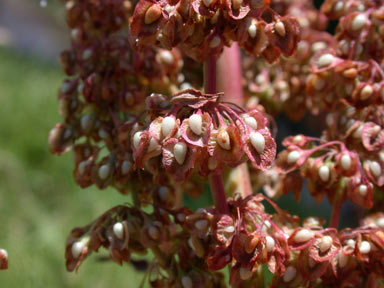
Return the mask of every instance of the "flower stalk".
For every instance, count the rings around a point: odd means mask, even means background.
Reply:
[[[210,176],[210,185],[212,196],[214,203],[218,210],[222,213],[228,213],[228,208],[222,176],[219,174],[215,173]],[[209,94],[213,94],[217,93],[217,62],[215,56],[213,56],[208,58],[206,62],[204,62],[204,87],[205,93]]]

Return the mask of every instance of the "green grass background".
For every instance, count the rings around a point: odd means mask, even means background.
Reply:
[[[76,186],[72,177],[72,153],[61,156],[53,156],[48,152],[47,139],[49,131],[60,119],[58,113],[57,90],[65,76],[61,73],[60,68],[51,64],[39,61],[0,47],[0,248],[7,249],[9,256],[9,271],[0,271],[0,287],[137,287],[143,276],[129,265],[120,266],[110,262],[99,262],[94,254],[84,262],[77,273],[68,273],[65,268],[64,250],[66,237],[73,227],[85,225],[111,207],[127,201],[126,197],[119,195],[115,190],[106,190],[100,191],[94,188],[82,190]]]

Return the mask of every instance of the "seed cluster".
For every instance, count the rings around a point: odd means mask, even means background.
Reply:
[[[194,212],[185,207],[173,209],[164,205],[159,205],[151,215],[137,208],[124,206],[113,208],[87,226],[73,229],[67,241],[66,257],[68,270],[77,269],[84,259],[102,246],[109,250],[111,260],[121,263],[130,260],[131,254],[140,254],[150,249],[160,256],[151,269],[151,286],[156,287],[161,283],[160,287],[226,287],[220,272],[214,272],[230,266],[230,284],[234,287],[244,287],[244,285],[262,285],[263,277],[262,269],[267,269],[274,274],[271,287],[311,287],[320,280],[327,287],[344,287],[361,284],[374,275],[379,278],[384,276],[382,258],[384,254],[384,213],[379,213],[363,219],[362,227],[355,229],[346,229],[339,232],[333,228],[323,228],[324,221],[317,218],[306,218],[301,224],[299,219],[281,210],[271,201],[276,210],[275,214],[266,213],[262,202],[263,197],[259,195],[237,200],[229,199],[230,214],[221,214],[215,208],[199,209]],[[360,275],[356,278],[348,276],[358,271],[370,271],[365,275]]]
[[[247,56],[243,62],[244,76],[246,80],[244,83],[247,99],[247,107],[251,108],[258,104],[263,105],[268,113],[274,115],[281,113],[296,121],[302,118],[307,110],[307,97],[305,92],[306,82],[309,72],[310,61],[316,52],[328,47],[332,47],[336,48],[337,41],[329,34],[324,32],[327,26],[327,18],[318,10],[316,10],[311,1],[272,1],[271,8],[275,10],[282,15],[291,15],[295,16],[300,26],[300,40],[295,54],[290,58],[281,57],[272,66],[265,60],[251,56]]]
[[[271,166],[276,154],[276,144],[267,126],[268,121],[265,115],[256,109],[248,112],[237,106],[227,103],[221,103],[219,99],[220,95],[209,95],[190,89],[178,93],[173,96],[169,110],[162,116],[156,117],[145,130],[138,126],[134,128],[131,134],[131,139],[134,161],[137,168],[145,168],[157,174],[161,166],[178,181],[184,181],[195,167],[202,176],[221,172],[225,165],[234,167],[249,159],[258,169],[265,170]]]
[[[164,1],[140,0],[136,6],[130,25],[133,35],[137,37],[136,43],[138,47],[145,47],[149,45],[154,45],[169,49],[173,47],[178,47],[190,57],[198,61],[203,61],[212,55],[219,55],[224,47],[236,42],[249,53],[256,56],[261,55],[270,62],[276,61],[280,54],[291,56],[296,50],[299,37],[299,26],[295,18],[288,16],[282,17],[269,7],[269,0],[250,1],[246,0],[210,0]]]

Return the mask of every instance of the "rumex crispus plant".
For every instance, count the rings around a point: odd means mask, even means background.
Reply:
[[[60,55],[67,77],[59,92],[60,112],[64,121],[52,129],[49,136],[50,152],[60,154],[73,149],[75,162],[74,179],[83,188],[95,184],[101,189],[111,186],[124,194],[131,193],[132,204],[113,207],[87,226],[73,229],[67,240],[65,257],[68,271],[76,270],[89,255],[103,247],[109,251],[109,258],[118,263],[129,262],[132,254],[141,255],[151,249],[154,258],[146,274],[151,287],[227,287],[222,268],[230,269],[229,285],[236,287],[264,287],[264,270],[273,272],[272,287],[381,287],[384,275],[384,213],[379,211],[383,208],[384,162],[384,72],[384,2],[377,0],[326,0],[318,11],[310,1],[269,0],[137,0],[69,0],[65,3],[68,25],[71,30],[71,47]],[[329,225],[315,215],[304,220],[281,209],[271,200],[292,191],[298,200],[304,182],[314,199],[320,202],[326,196],[333,207]],[[276,156],[276,127],[273,116],[284,114],[293,121],[300,120],[307,112],[326,117],[327,125],[320,138],[298,135],[287,137],[282,143],[285,149]],[[338,230],[341,206],[347,199],[364,208],[359,227]],[[207,179],[215,206],[192,210],[183,204],[184,193],[197,197],[206,191]],[[334,35],[326,31],[330,19],[337,24]],[[275,209],[273,214],[267,213],[264,207],[266,201]],[[257,193],[262,187],[266,195]]]

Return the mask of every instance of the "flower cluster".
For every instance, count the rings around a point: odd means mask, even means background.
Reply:
[[[171,106],[165,115],[155,118],[146,130],[134,129],[132,135],[132,146],[134,160],[136,167],[141,168],[148,165],[159,166],[158,161],[156,157],[162,155],[161,162],[166,171],[178,181],[184,181],[195,167],[203,177],[211,173],[220,173],[223,169],[225,164],[229,166],[234,167],[249,159],[258,169],[265,170],[271,166],[276,154],[276,144],[267,126],[268,122],[267,118],[258,110],[245,111],[241,108],[232,104],[219,101],[221,94],[203,94],[199,91],[190,89],[175,94],[171,100]],[[153,171],[157,168],[153,167],[149,171]]]
[[[362,164],[359,155],[355,152],[347,149],[343,142],[337,141],[327,142],[302,135],[296,135],[298,136],[286,138],[283,143],[287,149],[279,154],[274,173],[285,172],[273,182],[269,183],[268,191],[270,196],[275,196],[278,194],[284,194],[292,189],[296,191],[296,196],[299,197],[300,189],[305,177],[309,191],[315,198],[320,203],[326,194],[331,204],[336,205],[348,199],[365,208],[372,208],[373,192],[375,186],[381,187],[384,183],[382,183],[381,162],[365,160]],[[281,186],[280,181],[286,184]]]
[[[206,60],[210,55],[219,55],[225,45],[229,46],[235,41],[249,53],[256,56],[261,55],[270,62],[276,61],[280,54],[291,56],[296,50],[299,37],[299,26],[295,18],[288,16],[281,16],[269,7],[269,0],[244,1],[240,0],[210,0],[164,1],[140,0],[136,6],[130,25],[132,33],[137,37],[137,46],[144,47],[151,45],[158,45],[167,49],[177,46],[190,57],[198,61]]]
[[[270,287],[311,287],[320,279],[326,287],[346,287],[359,284],[368,279],[373,283],[378,283],[384,276],[382,258],[384,254],[384,213],[372,215],[363,221],[363,226],[356,229],[346,229],[339,232],[333,228],[323,228],[324,221],[314,217],[305,219],[300,227],[300,220],[277,207],[274,203],[270,202],[276,209],[276,214],[267,214],[262,203],[263,197],[259,195],[237,200],[229,199],[229,214],[223,214],[211,207],[193,212],[185,207],[171,209],[163,201],[151,215],[136,208],[124,206],[114,207],[89,225],[74,229],[67,240],[66,257],[68,270],[77,269],[84,259],[102,246],[109,250],[109,258],[119,263],[130,260],[132,254],[142,254],[147,248],[160,257],[151,269],[157,272],[151,281],[152,287],[176,287],[224,287],[222,276],[217,271],[227,266],[231,267],[230,284],[234,287],[246,287],[263,283],[262,269],[267,269],[275,275]],[[163,196],[162,187],[154,192]],[[173,269],[176,264],[179,269]]]
[[[262,104],[268,112],[275,115],[282,112],[292,119],[296,121],[303,117],[307,109],[306,105],[307,99],[305,92],[306,80],[309,73],[309,67],[311,59],[316,52],[328,47],[336,47],[336,40],[329,34],[324,31],[327,25],[327,18],[312,5],[311,1],[273,1],[270,6],[279,13],[283,15],[294,15],[299,23],[301,32],[297,50],[293,57],[285,58],[281,57],[278,61],[271,66],[267,61],[250,56],[245,59],[243,63],[243,67],[245,71],[244,75],[247,81],[244,82],[248,100],[246,105],[250,108],[253,107],[258,103]]]

